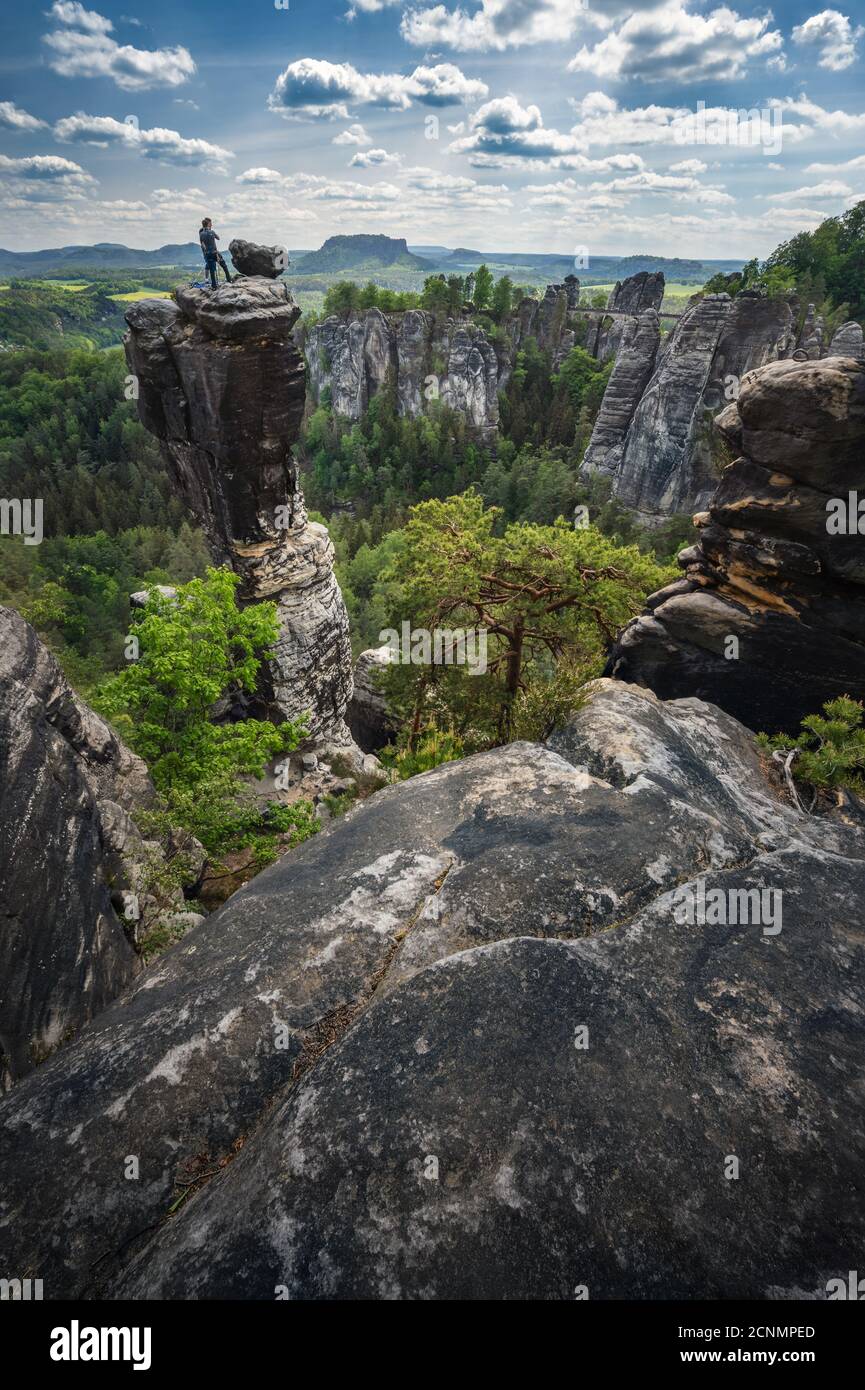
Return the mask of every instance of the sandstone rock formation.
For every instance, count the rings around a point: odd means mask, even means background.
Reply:
[[[583,461],[586,472],[598,471],[617,478],[627,433],[652,372],[660,341],[660,322],[656,311],[650,308],[643,311],[639,317],[628,321],[622,332],[613,368]]]
[[[636,359],[643,350],[651,351],[654,338],[643,314],[641,338],[632,329],[621,345],[626,358],[610,411],[601,411],[585,454],[584,469],[610,473],[616,497],[650,523],[660,517],[705,506],[716,485],[721,461],[711,427],[712,416],[734,397],[743,376],[750,370],[789,355],[795,345],[792,309],[785,299],[769,299],[756,292],[744,291],[734,299],[725,294],[706,295],[695,302],[656,349],[650,364]],[[633,383],[646,376],[643,392],[623,429],[624,406],[633,400]]]
[[[745,376],[738,399],[718,417],[717,426],[727,439],[735,461],[725,469],[706,512],[696,517],[700,540],[679,556],[685,578],[648,599],[647,612],[633,621],[620,636],[607,669],[621,679],[647,685],[664,698],[694,695],[713,700],[755,730],[797,732],[802,718],[840,694],[865,699],[865,535],[858,532],[855,504],[852,529],[837,535],[830,529],[828,505],[834,497],[849,511],[849,497],[865,482],[865,364],[850,358],[831,357],[815,361],[780,361]]]
[[[191,834],[174,829],[158,840],[144,838],[131,814],[155,805],[156,794],[144,762],[127,748],[104,721],[72,691],[53,656],[17,612],[0,607],[0,1011],[0,1091],[7,1088],[63,1044],[122,991],[141,969],[140,951],[152,929],[170,926],[176,935],[204,918],[186,910],[185,896],[194,896],[206,862],[205,850]]]
[[[503,384],[507,381],[517,353],[529,338],[534,338],[541,350],[550,354],[553,370],[557,369],[577,340],[575,317],[572,312],[579,305],[580,281],[574,276],[568,276],[562,284],[548,284],[543,299],[523,298],[510,324],[511,353],[503,364]]]
[[[131,941],[132,924],[122,920],[123,903],[115,891],[122,878],[124,846],[120,829],[132,807],[148,805],[154,794],[145,766],[71,690],[55,660],[26,622],[14,611],[0,607],[0,976],[0,1091],[8,1088],[110,1002],[136,975],[141,965]]]
[[[585,347],[600,361],[604,362],[618,353],[623,337],[633,327],[633,322],[648,310],[660,311],[665,291],[665,278],[662,272],[640,272],[615,285],[608,298],[607,309],[614,311],[616,317],[606,317],[603,312],[589,318]]]
[[[484,330],[467,321],[449,320],[439,325],[432,314],[416,309],[388,315],[373,307],[360,319],[347,321],[333,315],[314,327],[305,336],[304,344],[310,371],[310,392],[315,403],[328,388],[333,412],[357,421],[373,398],[389,381],[396,393],[399,413],[415,417],[424,412],[428,401],[436,399],[465,414],[469,424],[481,437],[494,438],[498,425],[499,370],[496,353]]]
[[[604,680],[551,746],[511,744],[386,789],[263,873],[164,957],[84,1034],[0,1102],[4,1146],[0,1200],[6,1267],[44,1278],[46,1297],[573,1298],[576,1285],[599,1297],[826,1297],[826,1280],[846,1271],[865,1234],[865,1109],[858,1079],[865,1028],[859,1003],[865,950],[855,923],[865,884],[865,832],[851,813],[803,820],[770,783],[749,733],[714,707],[692,700],[662,704],[648,691]],[[685,887],[782,893],[782,930],[767,935],[757,920],[689,926],[676,911]],[[139,1156],[140,1181],[124,1180],[125,1155]],[[741,1160],[740,1181],[724,1181],[728,1155]]]
[[[353,693],[347,716],[347,721],[354,740],[363,751],[369,753],[378,751],[391,741],[396,731],[393,720],[389,717],[386,698],[380,687],[380,675],[392,658],[391,650],[388,644],[378,648],[368,649],[360,653],[354,666]]]
[[[440,320],[427,311],[413,310],[387,314],[374,307],[357,319],[346,320],[335,315],[312,327],[302,338],[309,366],[310,394],[316,404],[327,388],[334,413],[356,421],[387,381],[393,385],[400,414],[416,417],[425,411],[430,400],[439,399],[465,415],[470,426],[486,442],[494,442],[499,424],[498,394],[507,388],[517,354],[532,337],[557,371],[575,343],[585,341],[589,350],[604,360],[615,352],[630,323],[648,307],[660,308],[665,277],[644,272],[617,284],[609,298],[620,317],[589,316],[587,331],[584,311],[577,312],[581,285],[576,276],[567,276],[562,284],[550,284],[542,298],[524,297],[507,325],[507,340],[493,344],[484,330],[468,318]]]
[[[267,246],[250,242],[242,239],[235,239],[230,242],[229,249],[233,264],[239,274],[245,276],[258,276],[275,279],[289,266],[288,257],[285,249],[279,246]]]
[[[824,345],[825,322],[823,316],[817,313],[815,304],[808,304],[806,313],[797,343],[798,350],[806,357],[812,360],[819,358],[823,355]]]
[[[865,338],[861,324],[856,321],[847,321],[837,329],[833,336],[830,346],[828,355],[835,356],[849,357],[860,361],[865,360]]]
[[[299,313],[283,280],[243,276],[216,291],[179,288],[176,302],[141,300],[127,309],[126,354],[139,388],[139,413],[143,423],[161,440],[164,455],[187,505],[204,530],[217,562],[232,566],[243,578],[242,597],[247,601],[270,598],[278,604],[281,633],[274,658],[262,680],[263,709],[275,717],[294,718],[308,712],[311,741],[341,744],[349,739],[343,717],[351,694],[351,658],[347,614],[333,570],[333,549],[325,527],[308,521],[291,450],[299,430],[305,399],[305,366],[291,334]]]

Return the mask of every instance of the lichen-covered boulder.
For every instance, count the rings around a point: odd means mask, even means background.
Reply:
[[[516,743],[384,789],[258,877],[168,954],[79,1038],[1,1103],[0,1221],[8,1263],[44,1278],[46,1297],[571,1298],[579,1286],[593,1297],[820,1296],[865,1236],[859,1176],[865,1154],[865,1109],[856,1079],[865,1032],[860,1005],[864,945],[851,927],[865,882],[865,834],[853,809],[807,822],[781,797],[747,731],[715,708],[692,700],[663,704],[646,691],[605,680],[549,747]],[[680,892],[782,893],[782,930],[768,935],[759,921],[687,923],[676,912]],[[126,1178],[128,1155],[138,1157],[138,1179]]]

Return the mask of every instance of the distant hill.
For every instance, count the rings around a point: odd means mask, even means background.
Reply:
[[[588,267],[576,266],[574,253],[486,252],[463,247],[452,249],[437,245],[409,248],[405,239],[378,234],[330,236],[318,250],[291,250],[292,276],[379,279],[396,289],[419,288],[430,273],[467,274],[484,261],[498,277],[507,273],[517,282],[538,286],[563,280],[566,274],[575,273],[585,286],[621,279],[640,271],[663,271],[669,281],[701,284],[717,273],[742,269],[742,260],[715,261],[637,254],[626,256],[590,255]],[[130,271],[181,266],[201,267],[201,253],[197,243],[169,244],[153,250],[142,250],[115,243],[73,245],[23,253],[0,249],[0,278],[29,278],[110,274],[114,271]]]
[[[408,249],[410,253],[427,260],[432,260],[436,261],[452,254],[449,248],[438,244],[433,245],[410,245]]]
[[[183,265],[201,265],[201,252],[198,242],[181,244],[169,244],[150,251],[131,248],[115,243],[100,243],[92,245],[75,245],[30,252],[17,252],[0,249],[0,275],[22,277],[43,275],[60,271],[89,271]]]
[[[304,256],[296,262],[299,274],[328,273],[347,271],[369,273],[377,270],[396,269],[432,270],[432,262],[409,252],[405,238],[393,238],[379,234],[359,234],[355,235],[340,235],[328,238],[319,249]]]
[[[616,265],[616,278],[621,279],[645,271],[651,272],[660,270],[664,272],[666,279],[673,281],[686,281],[692,277],[705,278],[708,265],[700,260],[661,257],[635,254],[620,259]]]

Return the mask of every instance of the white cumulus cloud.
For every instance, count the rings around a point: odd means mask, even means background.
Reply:
[[[623,22],[595,44],[582,46],[567,66],[570,72],[589,72],[596,77],[653,81],[685,82],[736,79],[744,76],[751,60],[768,59],[778,55],[783,45],[780,31],[771,28],[771,12],[747,19],[725,5],[703,14],[692,13],[684,4],[672,0],[648,11],[629,13]]]
[[[55,0],[49,15],[62,26],[44,36],[44,42],[53,53],[49,63],[53,71],[64,77],[108,77],[123,90],[134,91],[163,86],[177,87],[196,73],[196,64],[185,47],[146,50],[119,44],[109,36],[114,27],[110,20],[94,11],[87,10],[75,0]]]
[[[267,102],[268,108],[286,117],[331,118],[348,119],[350,106],[371,106],[404,111],[416,103],[429,106],[444,106],[482,99],[488,95],[489,88],[481,81],[467,77],[453,63],[417,67],[409,76],[397,73],[364,74],[348,63],[336,63],[307,57],[292,62],[278,77]]]
[[[799,46],[819,49],[818,66],[833,71],[841,71],[852,65],[857,56],[857,44],[865,30],[860,24],[853,28],[849,18],[835,9],[827,9],[808,18],[803,24],[795,26],[792,34],[793,42]]]
[[[9,101],[0,101],[0,125],[14,130],[25,131],[32,131],[46,127],[46,122],[33,116]]]
[[[103,147],[120,146],[143,157],[167,164],[187,166],[202,166],[217,172],[223,171],[234,155],[231,151],[202,139],[182,137],[176,130],[164,128],[141,129],[135,122],[122,122],[108,116],[94,116],[79,112],[61,119],[54,126],[55,137],[63,143],[82,143]]]
[[[367,151],[358,151],[350,161],[349,167],[381,167],[387,165],[398,165],[401,161],[401,156],[389,152],[382,148],[373,148]]]
[[[338,135],[333,138],[332,143],[338,146],[361,146],[371,144],[371,140],[362,124],[354,123],[348,127]]]

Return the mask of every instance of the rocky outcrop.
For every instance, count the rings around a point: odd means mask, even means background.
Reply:
[[[583,461],[583,469],[588,472],[603,472],[617,479],[628,430],[652,372],[660,341],[660,322],[656,311],[649,307],[636,319],[628,320],[622,334],[613,368]]]
[[[819,359],[824,353],[824,344],[825,324],[823,316],[817,313],[815,304],[808,304],[806,313],[798,340],[797,349],[801,355],[811,360]]]
[[[333,570],[333,550],[326,528],[308,521],[292,452],[305,405],[304,361],[291,337],[299,311],[283,281],[262,277],[241,277],[214,292],[181,287],[176,302],[141,300],[127,309],[126,354],[138,386],[139,417],[160,440],[166,460],[188,507],[204,530],[217,563],[228,564],[241,575],[243,600],[275,599],[279,610],[280,638],[262,681],[262,709],[273,717],[294,719],[306,712],[312,742],[342,743],[349,739],[343,717],[351,694],[351,658],[347,614]]]
[[[572,312],[579,303],[580,282],[575,276],[568,276],[563,284],[548,284],[543,299],[527,298],[522,300],[510,326],[511,352],[505,376],[509,376],[516,354],[529,338],[534,338],[541,350],[550,354],[553,370],[557,369],[577,340]]]
[[[124,903],[117,886],[122,873],[123,843],[118,844],[118,822],[128,820],[128,810],[149,804],[154,794],[145,766],[71,690],[55,660],[26,622],[10,609],[0,608],[0,981],[0,1089],[5,1089],[47,1056],[111,1001],[135,976],[141,965],[131,941],[132,923],[123,919]]]
[[[617,282],[608,297],[607,310],[614,311],[612,315],[599,314],[589,318],[585,346],[597,360],[604,362],[617,355],[625,335],[632,330],[634,321],[648,310],[660,313],[665,291],[665,278],[662,272],[640,272],[622,282]]]
[[[171,829],[160,839],[145,839],[132,814],[155,806],[156,794],[145,765],[70,687],[54,658],[32,629],[15,611],[0,607],[0,1024],[0,1090],[5,1090],[72,1037],[136,977],[155,933],[175,939],[203,917],[187,911],[186,896],[194,896],[207,859],[204,849],[190,833]]]
[[[394,388],[399,414],[415,417],[423,413],[429,402],[439,400],[465,415],[469,426],[483,438],[493,438],[498,428],[499,365],[494,348],[484,331],[467,320],[448,319],[442,325],[429,313],[415,309],[387,316],[373,307],[360,319],[348,321],[333,315],[310,329],[303,340],[309,368],[311,397],[316,404],[327,389],[333,411],[351,420],[359,419],[373,397],[389,383]]]
[[[377,648],[368,649],[360,653],[354,666],[353,693],[347,716],[349,727],[355,742],[365,752],[370,753],[378,751],[391,741],[396,732],[395,721],[389,716],[386,698],[381,688],[380,681],[381,674],[392,659],[391,648],[387,645]]]
[[[665,277],[642,273],[617,284],[609,298],[618,318],[590,317],[587,332],[585,312],[579,311],[580,283],[576,276],[567,276],[562,284],[550,284],[542,298],[524,297],[507,324],[507,337],[493,345],[484,330],[467,317],[443,321],[427,311],[414,310],[385,314],[374,307],[355,320],[331,316],[305,333],[303,343],[308,362],[311,399],[317,404],[327,389],[334,413],[356,421],[387,381],[394,386],[399,413],[413,417],[423,414],[430,401],[440,400],[465,416],[471,429],[488,442],[494,441],[499,423],[498,394],[506,389],[518,353],[531,337],[550,358],[552,369],[557,371],[577,341],[605,360],[616,352],[624,334],[646,307],[660,308]]]
[[[865,360],[865,344],[862,325],[856,321],[847,321],[835,331],[829,349],[829,355],[847,357],[861,361]]]
[[[646,385],[626,427],[622,431],[621,404],[633,398],[622,388],[613,427],[601,411],[583,463],[588,472],[600,468],[612,475],[614,496],[650,523],[657,518],[705,506],[715,487],[724,459],[711,428],[712,417],[737,393],[742,376],[756,367],[789,355],[794,346],[792,309],[785,299],[769,299],[756,292],[744,291],[734,299],[725,294],[705,295],[693,304],[655,351],[648,374],[643,362]],[[645,331],[642,338],[650,352],[654,336]],[[632,379],[641,373],[632,361],[627,368]]]
[[[234,267],[241,276],[257,276],[275,279],[288,268],[289,262],[285,248],[278,246],[268,246],[254,243],[241,239],[235,239],[230,242],[229,251]]]
[[[592,1298],[822,1298],[865,1238],[865,1111],[858,1076],[865,1031],[859,999],[865,951],[856,923],[865,882],[865,834],[852,812],[803,820],[770,783],[750,734],[714,707],[692,700],[662,704],[646,690],[604,680],[550,747],[515,743],[385,789],[259,876],[168,954],[80,1037],[0,1102],[4,1146],[0,1200],[6,1268],[44,1278],[46,1297],[385,1299]],[[681,906],[719,890],[773,903],[770,913],[688,921]],[[138,1179],[128,1180],[128,1155],[138,1158]]]
[[[754,730],[798,732],[802,717],[819,711],[827,700],[843,694],[865,699],[865,534],[858,533],[857,490],[862,485],[865,450],[865,363],[836,356],[816,361],[774,363],[745,376],[738,399],[717,420],[735,461],[725,469],[706,512],[696,517],[700,540],[678,557],[685,578],[649,599],[646,612],[623,630],[607,669],[621,679],[649,686],[664,698],[694,695],[716,702]]]

